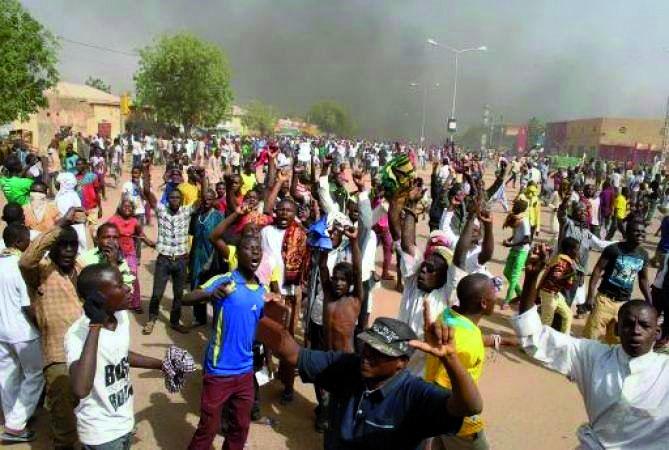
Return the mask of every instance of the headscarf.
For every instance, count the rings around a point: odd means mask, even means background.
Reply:
[[[41,222],[44,217],[48,203],[45,193],[39,192],[30,192],[30,207],[35,218],[37,222]]]
[[[56,179],[60,186],[59,190],[55,197],[55,201],[60,214],[66,214],[69,209],[73,207],[82,207],[80,196],[76,193],[77,181],[75,175],[68,172],[61,172]]]

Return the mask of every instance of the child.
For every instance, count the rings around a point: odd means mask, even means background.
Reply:
[[[262,259],[262,247],[258,233],[243,234],[237,249],[238,268],[232,272],[216,276],[184,297],[183,306],[211,300],[214,306],[213,333],[207,346],[205,356],[200,421],[188,448],[192,450],[209,449],[221,426],[221,413],[224,407],[231,406],[235,414],[230,423],[223,449],[243,450],[248,434],[252,407],[254,399],[253,346],[257,325],[263,313],[265,290],[255,273]]]
[[[565,237],[561,243],[560,252],[554,260],[549,263],[544,276],[539,285],[539,296],[541,300],[541,320],[544,325],[553,326],[555,315],[557,314],[560,320],[558,326],[553,327],[557,330],[566,334],[570,333],[572,318],[572,312],[565,299],[564,293],[572,288],[576,279],[580,241],[572,237]]]
[[[131,271],[134,276],[132,297],[130,309],[139,314],[143,312],[140,301],[140,290],[138,269],[140,261],[135,246],[135,239],[139,239],[150,247],[155,247],[155,243],[147,238],[143,231],[142,225],[135,215],[133,202],[128,198],[123,198],[115,214],[107,222],[115,224],[119,231],[119,237],[118,241],[120,250]]]
[[[349,238],[352,257],[352,263],[340,262],[334,266],[331,277],[327,264],[328,258],[328,253],[322,253],[320,261],[320,275],[323,288],[325,304],[324,324],[325,338],[327,350],[342,351],[350,353],[354,353],[354,338],[356,322],[360,312],[362,290],[361,269],[361,255],[357,240],[358,232],[354,227],[349,227],[342,232]]]
[[[98,449],[102,448],[129,449],[135,424],[133,406],[134,391],[129,376],[129,367],[161,370],[163,364],[161,360],[140,355],[129,350],[130,332],[127,311],[130,300],[130,290],[123,282],[121,274],[115,267],[105,264],[92,264],[80,272],[77,282],[77,293],[82,300],[85,314],[70,327],[65,336],[64,342],[73,394],[80,400],[75,409],[78,435],[84,449]]]
[[[508,290],[502,310],[506,307],[513,297],[519,295],[521,291],[520,278],[522,272],[529,252],[531,239],[531,229],[528,219],[525,215],[529,203],[519,198],[514,201],[511,214],[508,215],[504,223],[503,228],[509,227],[513,229],[512,237],[502,242],[503,246],[511,248],[504,269],[504,275],[508,282]]]

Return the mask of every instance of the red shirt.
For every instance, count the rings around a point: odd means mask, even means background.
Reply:
[[[135,216],[126,219],[118,215],[114,215],[107,221],[116,225],[119,230],[120,237],[119,238],[119,246],[121,251],[124,255],[133,254],[135,253],[135,242],[134,238],[136,229],[138,224],[138,220]]]
[[[99,205],[99,199],[97,192],[100,186],[98,176],[91,172],[87,172],[87,173],[75,175],[78,184],[77,189],[82,202],[82,207],[87,211],[97,208]]]

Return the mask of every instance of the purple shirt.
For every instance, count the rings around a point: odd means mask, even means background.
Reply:
[[[614,189],[611,187],[607,187],[601,191],[600,196],[600,209],[602,217],[610,217],[613,211],[612,206],[614,198]]]

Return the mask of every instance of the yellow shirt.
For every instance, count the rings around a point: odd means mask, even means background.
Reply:
[[[627,215],[627,200],[622,194],[618,194],[614,201],[614,206],[616,218],[623,220]]]
[[[469,319],[451,309],[447,309],[440,315],[440,320],[445,321],[455,333],[454,337],[458,358],[475,382],[480,378],[483,368],[485,353],[482,333],[478,326]],[[435,357],[428,355],[426,359],[425,374],[425,381],[433,382],[444,388],[451,389],[451,383],[443,364]],[[465,417],[462,427],[458,433],[459,436],[468,436],[480,432],[483,428],[483,421],[479,415]]]
[[[183,206],[190,206],[194,204],[197,200],[199,196],[199,192],[200,190],[198,186],[191,184],[187,182],[182,182],[184,183],[179,184],[177,188],[182,193],[183,199]]]
[[[250,191],[255,187],[256,183],[256,175],[252,173],[252,174],[248,175],[244,173],[241,173],[241,177],[242,183],[240,188],[240,192],[242,195],[246,195],[246,193]]]

